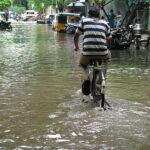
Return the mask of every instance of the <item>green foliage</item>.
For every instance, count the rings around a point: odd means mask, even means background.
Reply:
[[[94,2],[101,4],[106,2],[106,0],[94,0]]]
[[[2,10],[6,9],[11,6],[11,4],[13,0],[0,0],[0,11],[4,11]]]
[[[16,12],[20,13],[24,13],[26,9],[25,7],[13,6],[10,8]]]
[[[56,4],[56,0],[29,0],[29,6],[31,9],[34,5],[34,9],[38,11],[42,10],[42,9],[46,8],[50,5],[52,5]]]
[[[27,10],[28,6],[28,0],[13,0],[13,5],[20,7],[25,7]]]
[[[106,2],[104,1],[106,0],[97,0],[97,2],[102,3]]]
[[[42,4],[43,3],[44,4],[44,8],[46,8],[50,5],[56,6],[57,4],[59,8],[59,6],[60,6],[64,6],[62,7],[67,6],[68,3],[76,1],[77,0],[29,0],[29,6],[31,9],[34,4],[34,9],[38,11],[42,10],[43,9]]]
[[[94,0],[95,3],[100,4],[106,4],[111,2],[115,0]]]

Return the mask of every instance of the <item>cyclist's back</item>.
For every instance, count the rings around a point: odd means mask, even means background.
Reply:
[[[110,28],[108,24],[105,20],[100,20],[99,17],[99,10],[95,9],[97,8],[92,7],[89,11],[89,17],[82,20],[75,34],[74,39],[75,50],[78,50],[79,48],[78,44],[79,40],[79,37],[82,33],[83,37],[83,46],[82,44],[83,49],[80,60],[80,67],[81,65],[84,69],[88,65],[90,60],[93,59],[105,59],[107,63],[107,61],[110,57],[110,53],[108,49],[107,48],[107,39],[110,38],[111,38]]]
[[[107,43],[107,37],[109,37],[110,36],[109,27],[106,21],[105,20],[101,20],[98,18],[85,18],[81,23],[81,27],[78,28],[77,32],[81,34],[82,34],[83,31],[83,55],[104,55],[108,54]]]

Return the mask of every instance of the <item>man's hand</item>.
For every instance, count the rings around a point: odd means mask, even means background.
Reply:
[[[75,33],[74,38],[74,50],[77,51],[79,50],[79,44],[78,46],[79,36],[81,36],[77,33]]]

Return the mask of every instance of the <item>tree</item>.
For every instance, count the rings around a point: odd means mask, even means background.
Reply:
[[[105,10],[104,6],[105,8],[105,6],[115,0],[94,0],[94,1],[98,7],[102,10],[107,18],[108,20],[109,18],[109,17],[106,11]]]
[[[2,11],[6,9],[11,6],[13,0],[0,0],[0,10]]]
[[[63,10],[66,5],[67,7],[67,4],[71,2],[75,1],[77,0],[27,0],[29,1],[29,5],[31,8],[34,4],[34,9],[38,11],[40,11],[48,7],[49,5],[58,6],[58,9],[62,11]]]
[[[24,8],[28,9],[28,0],[13,0],[13,5],[20,7],[26,7]]]
[[[46,8],[50,5],[56,5],[56,0],[29,0],[29,7],[33,7],[34,5],[34,9],[38,11],[40,11]]]

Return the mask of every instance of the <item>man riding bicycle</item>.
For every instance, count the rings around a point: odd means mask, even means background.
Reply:
[[[100,14],[98,9],[94,7],[92,7],[89,9],[88,16],[89,14],[88,18],[84,18],[81,22],[75,33],[74,38],[74,50],[78,51],[79,50],[79,46],[78,44],[80,35],[83,35],[83,44],[82,42],[83,49],[80,58],[80,65],[83,69],[84,77],[83,75],[83,80],[85,80],[87,79],[87,75],[86,70],[87,66],[90,62],[91,59],[102,60],[104,61],[102,63],[105,68],[107,68],[108,62],[109,61],[111,56],[110,52],[107,47],[108,42],[108,38],[109,40],[111,38],[110,27],[106,21],[102,19],[100,19]]]

